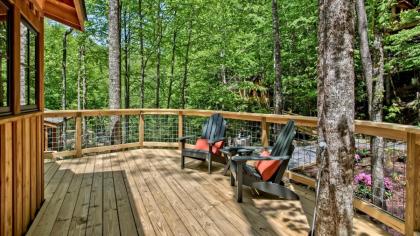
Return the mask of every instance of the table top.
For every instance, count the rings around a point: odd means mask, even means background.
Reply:
[[[276,183],[266,182],[257,182],[252,184],[252,188],[256,189],[262,192],[277,196],[282,199],[293,200],[299,200],[299,196],[295,193],[286,187]]]

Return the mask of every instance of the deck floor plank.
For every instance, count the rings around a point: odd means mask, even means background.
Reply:
[[[138,168],[144,168],[140,172],[144,179],[145,183],[148,187],[155,201],[160,203],[157,205],[165,218],[172,231],[176,235],[190,235],[190,234],[183,222],[171,205],[163,193],[160,189],[155,182],[150,169],[148,166],[149,158],[153,158],[154,153],[142,153],[146,158],[136,158],[135,161]]]
[[[70,224],[72,220],[73,212],[74,212],[77,200],[77,197],[81,188],[83,178],[83,174],[85,171],[87,164],[87,159],[81,159],[81,161],[76,168],[73,168],[74,172],[74,176],[66,193],[64,199],[64,203],[61,207],[58,215],[53,226],[51,233],[53,235],[67,235],[69,231]]]
[[[129,198],[129,193],[127,192],[127,188],[125,184],[123,171],[120,166],[120,162],[123,161],[123,153],[117,153],[118,155],[111,159],[112,166],[112,170],[114,181],[114,186],[116,194],[117,207],[120,226],[121,231],[121,235],[138,235],[137,229]]]
[[[119,223],[117,206],[116,199],[116,195],[114,185],[114,180],[112,172],[112,167],[111,160],[115,155],[115,153],[109,154],[105,157],[104,162],[104,169],[103,192],[103,235],[120,235],[120,230]]]
[[[85,157],[82,159],[88,159],[87,164],[85,168],[85,172],[81,174],[83,178],[78,195],[74,211],[71,220],[69,228],[68,235],[85,235],[87,226],[87,220],[88,216],[89,204],[91,194],[91,190],[93,181],[93,175],[95,168],[96,158]]]
[[[230,186],[229,177],[221,175],[223,165],[216,164],[212,175],[207,174],[207,164],[199,161],[188,161],[185,170],[180,169],[180,153],[176,150],[152,149],[140,149],[58,161],[45,163],[45,201],[29,230],[28,235],[230,235],[306,235],[313,217],[314,195],[312,191],[301,186],[290,184],[290,188],[300,195],[300,201],[290,201],[269,199],[265,196],[254,196],[248,187],[244,189],[244,203],[236,203],[234,193],[235,187]],[[366,217],[356,214],[354,221],[354,235],[382,235],[387,234]]]
[[[98,236],[102,236],[103,220],[103,162],[103,155],[99,155],[95,156],[95,160],[96,159],[95,163],[95,167],[93,175],[93,179],[90,198],[89,203],[88,217],[87,222],[86,235]],[[85,158],[91,158],[90,156]]]
[[[137,166],[135,159],[138,157],[134,155],[127,155],[129,156],[125,159],[129,161],[128,162],[129,167],[135,179],[138,190],[142,199],[146,210],[155,231],[157,235],[173,235],[173,233],[165,218],[162,213],[159,209],[158,204],[154,199],[140,172],[143,170]]]
[[[121,168],[125,171],[125,176],[124,180],[128,189],[129,193],[130,191],[129,197],[130,203],[135,221],[137,229],[138,235],[156,235],[151,222],[149,216],[143,203],[142,198],[137,188],[135,180],[131,170],[130,171],[129,164],[127,158],[127,152],[123,152],[122,160],[120,163]]]

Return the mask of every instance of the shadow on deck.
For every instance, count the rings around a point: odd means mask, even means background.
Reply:
[[[209,175],[206,171],[207,165],[199,161],[189,161],[184,170],[180,170],[179,152],[174,150],[152,149],[142,149],[84,157],[79,159],[45,162],[45,202],[27,235],[66,235],[71,234],[102,235],[307,235],[314,205],[314,192],[297,185],[290,185],[300,196],[300,201],[289,201],[253,196],[249,188],[244,189],[244,203],[236,203],[234,195],[234,188],[229,185],[229,177],[221,174],[224,166],[215,164],[213,174]],[[386,233],[362,216],[356,216],[354,223],[354,235],[381,235]]]

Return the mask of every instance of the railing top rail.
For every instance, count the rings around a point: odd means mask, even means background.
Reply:
[[[174,115],[181,114],[187,116],[200,116],[207,117],[214,113],[221,113],[226,119],[234,119],[250,121],[258,121],[260,122],[264,120],[269,123],[285,123],[292,118],[298,126],[317,127],[317,118],[315,117],[292,115],[281,115],[257,113],[237,112],[210,110],[180,109],[99,109],[97,110],[49,110],[44,112],[44,117],[66,117],[89,116],[100,116],[123,115],[138,115],[142,114],[165,115]],[[401,140],[407,140],[407,134],[410,133],[420,134],[420,128],[414,126],[397,124],[382,122],[376,122],[360,120],[355,120],[355,127],[357,133],[380,136],[387,138]]]

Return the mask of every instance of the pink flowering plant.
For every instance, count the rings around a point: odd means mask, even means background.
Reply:
[[[362,159],[360,155],[356,153],[354,156],[355,163],[359,163],[361,160]]]
[[[368,174],[364,172],[361,172],[354,177],[354,184],[356,185],[355,194],[360,197],[369,199],[372,198],[372,178],[371,174]],[[387,177],[385,177],[384,182],[385,193],[385,197],[386,199],[391,197],[392,196],[393,184],[391,179]]]

